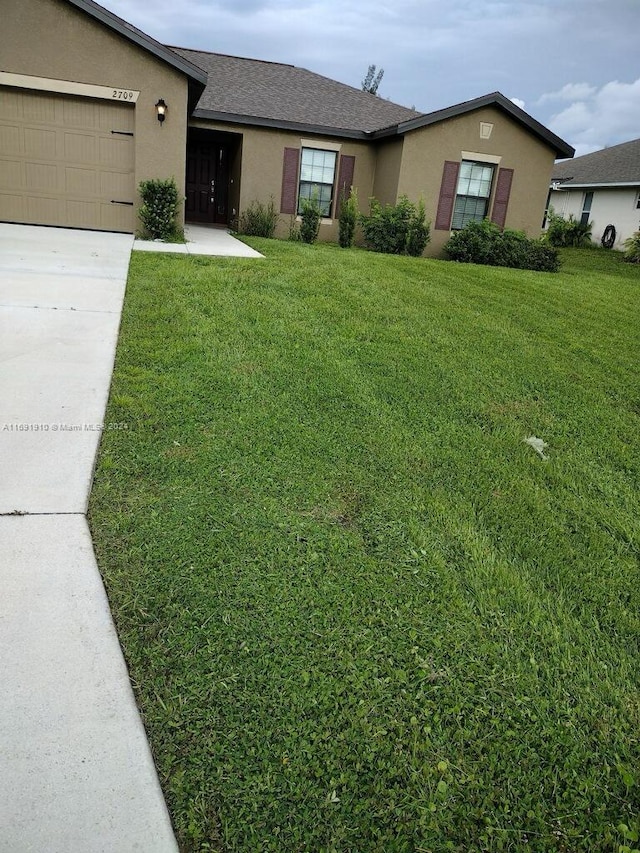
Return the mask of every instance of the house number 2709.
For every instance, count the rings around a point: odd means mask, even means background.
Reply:
[[[133,100],[134,96],[134,91],[120,90],[114,89],[112,93],[112,98],[122,100]]]

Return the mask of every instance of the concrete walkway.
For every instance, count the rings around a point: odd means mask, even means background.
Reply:
[[[10,853],[176,853],[177,847],[98,571],[85,515],[110,382],[132,242],[132,236],[0,224],[0,642],[2,683],[0,695],[0,852]]]
[[[264,258],[261,254],[234,237],[225,228],[187,224],[185,228],[186,243],[164,243],[160,241],[153,241],[135,240],[133,249],[137,251],[146,251],[232,257],[241,257]]]

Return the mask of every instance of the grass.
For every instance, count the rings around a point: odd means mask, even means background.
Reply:
[[[90,512],[98,559],[182,851],[310,851],[314,853],[482,851],[608,851],[623,853],[640,847],[639,691],[640,575],[638,570],[640,389],[638,380],[640,271],[610,252],[568,250],[561,274],[549,275],[253,239],[266,261],[134,254],[107,420],[128,428],[104,432]],[[522,441],[533,434],[549,443],[547,463]]]

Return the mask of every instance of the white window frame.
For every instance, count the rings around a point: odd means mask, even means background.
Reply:
[[[494,161],[499,158],[478,156],[483,159],[472,159],[468,156],[471,152],[462,152],[463,156],[460,166],[452,216],[451,231],[462,230],[469,221],[482,221],[489,216],[490,205],[499,164]],[[484,170],[490,169],[491,173],[487,195],[482,195],[478,193],[461,193],[460,190],[463,185],[463,181],[467,182],[467,189],[471,189],[471,181],[473,180],[479,183],[487,183],[481,178],[473,178],[473,167],[479,167]],[[468,215],[465,210],[461,215],[460,224],[456,224],[456,215],[459,204],[459,199],[484,199],[484,211],[481,217],[474,215]],[[463,168],[466,164],[472,167],[470,176],[463,176]]]
[[[332,219],[331,215],[335,199],[335,193],[341,145],[323,141],[302,139],[300,153],[300,167],[298,180],[297,201],[296,213],[299,220],[301,209],[301,203],[303,199],[301,195],[301,188],[303,183],[316,183],[325,186],[331,186],[331,195],[328,204],[328,211],[322,210],[322,223],[331,223]],[[316,181],[303,180],[304,158],[304,152],[310,150],[334,155],[333,174],[332,183]]]

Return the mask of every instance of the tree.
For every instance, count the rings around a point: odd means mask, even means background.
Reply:
[[[376,73],[376,64],[370,64],[367,73],[362,83],[362,90],[375,95],[376,94],[384,73],[384,69],[380,68]]]

